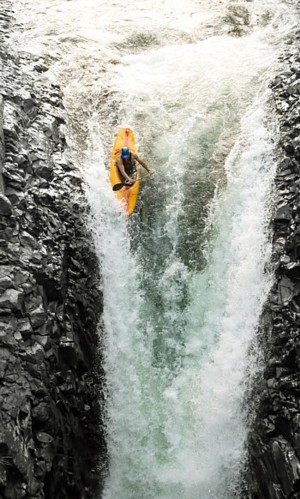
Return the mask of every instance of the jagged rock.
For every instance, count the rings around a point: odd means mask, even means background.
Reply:
[[[49,444],[53,441],[53,437],[50,435],[44,432],[38,432],[36,435],[37,440],[41,443],[44,444]]]
[[[32,418],[36,420],[41,423],[44,423],[49,420],[49,419],[51,415],[51,411],[49,406],[47,402],[42,402],[36,406],[32,409]]]
[[[25,179],[20,174],[8,171],[9,170],[5,169],[3,171],[3,175],[5,182],[5,184],[14,188],[17,190],[21,190],[25,187],[26,183]]]
[[[271,416],[269,417],[264,419],[263,422],[265,429],[266,434],[270,436],[274,436],[276,433],[276,427],[275,422],[272,418]]]
[[[54,174],[52,165],[46,164],[41,163],[43,162],[38,161],[33,163],[33,168],[36,174],[37,175],[42,178],[46,180],[50,180],[52,179]]]
[[[47,314],[43,306],[41,304],[40,306],[29,313],[30,321],[33,329],[35,329],[44,324],[47,319]]]
[[[7,187],[6,192],[7,197],[13,206],[18,207],[23,210],[25,209],[25,196],[24,192],[18,191],[12,188],[8,188]]]
[[[24,293],[15,289],[6,289],[6,290],[2,295],[0,298],[0,308],[5,309],[7,309],[13,311],[23,311],[24,297]]]
[[[282,206],[279,208],[274,216],[274,221],[280,221],[287,222],[291,220],[292,219],[291,208],[290,206],[286,204],[287,205]]]
[[[294,153],[294,147],[292,143],[288,143],[284,146],[286,154],[289,154],[287,155],[292,156]]]
[[[300,279],[300,263],[295,262],[291,262],[286,265],[286,273],[292,280],[296,280]]]
[[[4,139],[3,128],[3,124],[4,104],[4,100],[3,95],[0,94],[0,180],[1,178],[0,185],[0,191],[4,193],[4,187],[2,177],[2,172],[4,163],[5,149]]]
[[[281,487],[286,497],[290,497],[290,496],[295,490],[295,485],[297,486],[300,479],[300,463],[294,451],[288,442],[284,438],[280,437],[278,439],[273,441],[271,449],[275,469],[279,478]]]
[[[294,284],[291,280],[286,277],[284,277],[279,281],[278,288],[278,299],[279,303],[281,306],[286,305],[290,302],[294,295],[295,289]]]
[[[21,286],[29,281],[31,276],[29,272],[25,270],[18,268],[15,271],[14,275],[14,279],[16,284],[18,287]]]
[[[13,21],[11,17],[14,5],[11,0],[2,0],[0,18],[0,84],[1,88],[0,103],[0,261],[0,380],[0,499],[19,499],[24,497],[34,499],[63,499],[76,497],[91,499],[100,496],[101,477],[97,469],[100,454],[105,471],[105,444],[99,421],[101,417],[97,400],[100,392],[99,379],[93,373],[98,338],[97,325],[101,311],[101,295],[99,291],[99,274],[91,237],[85,220],[86,202],[81,176],[76,167],[64,158],[65,137],[64,112],[59,88],[43,80],[36,80],[39,60],[35,70],[30,73],[27,68],[35,64],[29,55],[17,56],[6,43],[6,32]]]
[[[78,355],[77,350],[75,345],[71,343],[61,343],[61,344],[59,348],[59,353],[62,357],[65,363],[70,366],[76,367],[78,363]]]
[[[6,487],[7,483],[7,473],[6,469],[4,465],[0,464],[0,486],[2,489]]]
[[[264,371],[253,389],[252,397],[256,400],[256,416],[253,421],[248,441],[249,458],[247,473],[247,489],[242,499],[295,499],[300,497],[300,429],[299,408],[300,386],[300,225],[299,211],[300,201],[299,191],[300,179],[299,158],[300,154],[299,133],[299,110],[300,106],[299,81],[300,62],[297,48],[288,59],[291,69],[275,80],[272,86],[277,109],[281,115],[279,119],[281,136],[278,150],[279,162],[278,171],[275,179],[276,195],[276,208],[273,220],[273,260],[275,271],[274,283],[263,310],[259,332],[265,363]]]
[[[0,278],[0,291],[6,290],[13,287],[13,283],[12,279],[7,276],[3,276],[5,277]]]
[[[39,63],[34,66],[34,68],[37,72],[42,73],[48,71],[49,68],[45,65],[43,63]]]
[[[12,205],[8,198],[2,194],[0,194],[0,215],[5,216],[10,216],[12,213]]]
[[[34,248],[37,246],[36,240],[28,233],[28,232],[24,231],[20,234],[19,240],[20,239],[21,244],[30,246]]]
[[[27,318],[20,321],[19,319],[18,324],[18,329],[23,339],[27,339],[31,336],[32,332],[32,327],[28,318]]]

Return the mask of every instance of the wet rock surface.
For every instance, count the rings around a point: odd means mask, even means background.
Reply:
[[[275,267],[275,279],[262,316],[259,336],[264,356],[265,369],[262,376],[256,380],[254,391],[254,404],[256,412],[249,437],[248,490],[244,497],[256,499],[300,499],[300,55],[299,46],[290,50],[288,55],[284,60],[287,69],[272,82],[274,103],[279,117],[280,131],[279,155],[280,160],[275,181],[276,204],[273,219],[273,263]]]
[[[65,158],[64,114],[59,87],[38,78],[41,70],[28,56],[14,53],[7,39],[14,22],[11,11],[13,4],[8,0],[2,0],[0,18],[0,294],[0,498],[9,499],[29,498],[42,499],[82,499],[95,498],[101,487],[99,481],[105,453],[99,409],[99,394],[101,390],[101,374],[96,367],[98,340],[97,326],[101,312],[102,298],[99,289],[99,271],[86,221],[86,203],[81,175]]]

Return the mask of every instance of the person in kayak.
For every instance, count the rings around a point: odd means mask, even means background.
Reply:
[[[153,174],[154,170],[150,169],[146,163],[134,153],[132,153],[128,147],[123,147],[120,154],[116,160],[116,165],[119,171],[121,176],[121,180],[129,184],[133,184],[135,182],[135,178],[131,178],[136,175],[136,160],[140,164],[146,169],[149,174]]]

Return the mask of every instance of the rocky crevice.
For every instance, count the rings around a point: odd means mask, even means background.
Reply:
[[[249,437],[248,492],[245,497],[256,499],[300,499],[300,330],[300,72],[299,35],[287,56],[282,59],[287,69],[272,82],[273,99],[279,119],[280,142],[278,147],[279,163],[275,181],[276,204],[273,219],[273,263],[275,270],[275,280],[262,315],[259,336],[264,357],[265,368],[262,376],[257,380],[254,388],[255,408],[256,412]]]
[[[64,156],[66,146],[64,113],[60,89],[37,76],[46,69],[23,54],[13,54],[7,40],[13,21],[11,12],[12,6],[10,0],[3,0],[1,4],[0,27],[0,253],[0,498],[9,499],[30,498],[43,499],[94,499],[101,488],[101,469],[105,467],[105,445],[101,428],[101,415],[99,409],[102,375],[96,364],[100,350],[97,327],[102,309],[102,297],[99,288],[100,276],[91,236],[87,228],[86,200],[81,175]]]

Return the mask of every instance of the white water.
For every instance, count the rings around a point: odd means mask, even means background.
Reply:
[[[52,69],[44,75],[62,83],[69,124],[70,153],[80,164],[87,181],[87,195],[92,208],[92,224],[103,278],[105,346],[105,364],[108,392],[106,425],[110,467],[104,494],[105,499],[232,499],[237,487],[247,429],[242,405],[248,378],[257,366],[248,349],[253,345],[259,316],[271,279],[264,270],[269,257],[268,212],[272,182],[276,166],[273,157],[275,126],[269,109],[267,83],[271,77],[285,37],[297,21],[291,7],[279,1],[251,2],[236,4],[250,13],[242,37],[231,36],[233,27],[227,2],[221,2],[135,0],[125,5],[119,0],[110,3],[102,1],[24,0],[19,15],[27,30],[14,36],[12,42],[40,57]],[[143,186],[136,212],[128,222],[113,194],[108,181],[109,156],[115,134],[124,125],[133,127],[139,143],[141,156],[157,171],[156,176]]]

